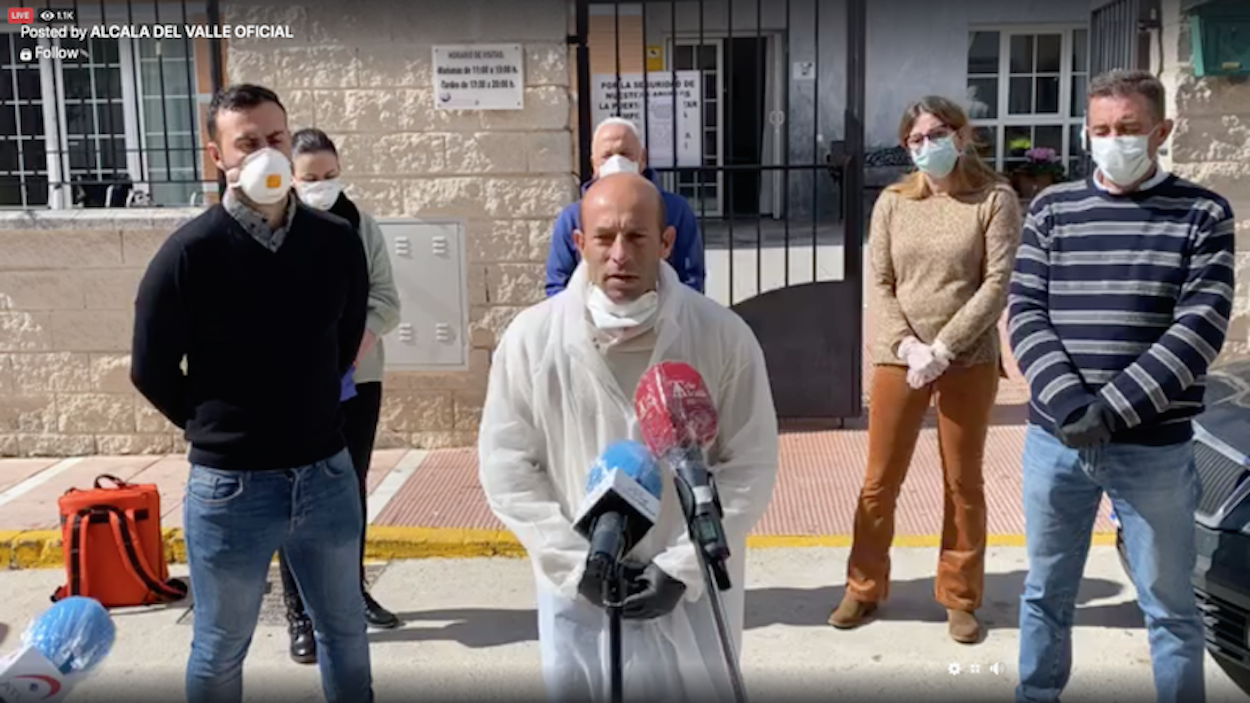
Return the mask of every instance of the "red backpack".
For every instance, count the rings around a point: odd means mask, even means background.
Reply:
[[[160,522],[160,494],[155,484],[131,484],[111,475],[104,474],[96,478],[93,489],[83,490],[71,488],[58,499],[67,584],[58,588],[51,597],[54,602],[69,596],[92,597],[108,608],[139,606],[178,601],[187,595],[188,587],[182,580],[169,578]],[[112,488],[101,484],[106,480],[112,483]]]

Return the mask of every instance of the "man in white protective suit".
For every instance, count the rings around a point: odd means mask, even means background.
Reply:
[[[676,233],[666,224],[662,198],[653,184],[636,174],[623,173],[601,178],[582,196],[579,230],[573,234],[582,259],[565,290],[519,314],[499,340],[493,359],[480,431],[480,479],[491,509],[527,549],[537,580],[539,633],[544,679],[550,701],[600,701],[608,698],[608,618],[604,609],[579,593],[589,545],[572,524],[585,495],[588,473],[601,451],[616,440],[642,440],[633,405],[634,392],[646,368],[662,361],[682,361],[697,370],[707,384],[719,415],[718,437],[706,456],[724,507],[723,523],[732,555],[727,565],[733,588],[721,593],[736,652],[742,648],[745,540],[771,500],[777,473],[778,427],[762,350],[750,328],[733,312],[683,284],[667,261]],[[727,700],[731,691],[708,594],[671,477],[666,468],[659,520],[627,557],[640,565],[622,628],[623,689],[626,700],[677,701]]]

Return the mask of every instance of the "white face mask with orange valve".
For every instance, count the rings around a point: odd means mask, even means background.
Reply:
[[[248,155],[239,166],[238,178],[232,185],[237,188],[255,204],[268,205],[280,202],[288,196],[292,182],[292,166],[290,160],[279,150],[267,147]]]

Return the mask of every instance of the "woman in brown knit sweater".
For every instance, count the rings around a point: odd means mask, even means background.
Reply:
[[[900,140],[909,150],[919,170],[885,190],[873,207],[870,246],[877,327],[869,405],[869,448],[865,478],[858,503],[844,599],[829,618],[832,625],[845,630],[861,625],[887,596],[896,501],[930,403],[935,400],[945,495],[942,541],[934,598],[947,609],[950,637],[962,643],[978,642],[982,630],[975,616],[983,596],[986,508],[982,476],[984,446],[1001,370],[998,322],[1004,309],[1022,225],[1018,195],[974,153],[970,124],[963,110],[950,100],[930,95],[907,108],[899,128]]]

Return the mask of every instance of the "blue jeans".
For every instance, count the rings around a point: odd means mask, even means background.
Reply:
[[[1203,626],[1191,581],[1196,559],[1194,516],[1199,488],[1191,442],[1157,447],[1112,444],[1078,451],[1068,448],[1039,426],[1028,426],[1023,452],[1023,498],[1029,570],[1021,599],[1018,703],[1058,700],[1069,679],[1072,663],[1071,631],[1077,595],[1102,494],[1105,490],[1123,527],[1128,562],[1147,628],[1158,703],[1200,703],[1205,699]]]
[[[242,667],[257,623],[272,558],[279,548],[284,549],[315,628],[324,696],[329,703],[366,703],[372,700],[370,659],[359,575],[361,516],[356,474],[346,449],[328,459],[296,469],[239,472],[192,466],[184,497],[184,530],[194,604],[194,632],[186,679],[188,703],[234,703],[242,699]]]

